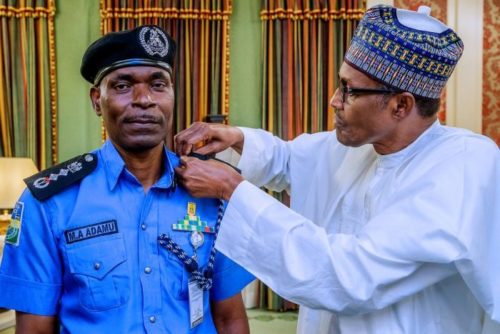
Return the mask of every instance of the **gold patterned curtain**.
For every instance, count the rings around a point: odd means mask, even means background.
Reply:
[[[174,120],[174,130],[171,136],[190,125],[193,121],[202,121],[210,117],[227,117],[229,110],[229,20],[232,10],[232,0],[101,0],[101,29],[103,33],[130,29],[143,24],[154,24],[163,27],[173,38],[177,44],[177,52],[175,61],[174,74],[176,101]],[[167,143],[171,143],[172,138],[167,138]]]
[[[349,0],[262,0],[261,12],[263,49],[263,74],[262,127],[285,139],[292,139],[304,132],[310,133],[334,129],[334,114],[329,109],[329,99],[333,94],[337,85],[337,74],[350,39],[366,8],[365,1]]]
[[[56,10],[54,0],[0,0],[0,156],[7,157],[29,157],[34,160],[40,170],[57,162],[57,132],[55,60],[54,18]]]
[[[337,86],[338,72],[353,33],[366,8],[365,1],[357,0],[261,0],[262,39],[263,43],[262,127],[285,140],[290,140],[301,134],[334,129],[334,113],[329,105],[329,101]],[[284,310],[296,308],[293,304],[281,298],[269,289],[261,284],[260,289],[260,307],[276,310]],[[274,195],[288,205],[289,198],[283,193]]]

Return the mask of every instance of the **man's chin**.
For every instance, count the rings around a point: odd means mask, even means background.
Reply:
[[[123,148],[132,153],[139,153],[151,150],[159,145],[153,145],[145,144],[141,145],[137,144],[139,145],[133,145]]]
[[[357,141],[355,141],[348,137],[344,131],[338,131],[337,129],[336,133],[336,137],[339,142],[345,146],[354,147],[358,147],[363,145],[364,143]]]
[[[340,129],[337,129],[335,133],[336,133],[336,137],[339,142],[344,145],[349,146],[348,144],[349,142],[347,139],[347,135],[346,137],[345,132]]]
[[[141,139],[143,140],[137,140],[125,142],[115,142],[120,148],[128,152],[133,153],[140,153],[149,151],[161,145],[163,146],[164,142],[163,140],[147,140]]]

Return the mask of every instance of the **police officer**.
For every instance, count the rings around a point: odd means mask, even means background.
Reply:
[[[74,158],[26,179],[29,190],[24,192],[13,211],[0,272],[0,306],[16,310],[18,333],[52,333],[60,327],[61,333],[249,333],[248,324],[240,292],[254,277],[213,248],[225,204],[217,199],[195,199],[175,182],[174,169],[179,163],[178,157],[164,147],[164,139],[170,128],[174,103],[172,71],[176,43],[158,26],[142,26],[132,30],[107,34],[92,44],[83,56],[81,75],[92,84],[90,95],[96,114],[102,116],[109,138],[100,149]]]

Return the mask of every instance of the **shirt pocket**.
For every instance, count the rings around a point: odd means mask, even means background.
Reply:
[[[100,240],[94,239],[92,243],[81,245],[75,245],[67,250],[69,269],[78,292],[81,305],[86,308],[93,311],[103,311],[118,307],[128,302],[130,291],[130,285],[126,262],[127,258],[125,245],[121,236],[116,236]]]
[[[184,262],[183,262],[172,252],[162,247],[161,248],[162,257],[166,260],[162,272],[168,272],[162,279],[164,289],[175,298],[179,300],[188,300],[188,284],[190,273],[185,268]],[[177,236],[173,233],[175,235],[169,234],[172,239],[180,248],[184,250],[188,257],[192,257],[192,249],[187,239],[185,241],[186,234],[181,234]]]
[[[167,283],[164,288],[177,299],[182,300],[188,300],[188,283],[190,278],[190,274],[187,270],[183,261],[178,258],[174,253],[162,247],[162,251],[167,261],[164,270],[168,271],[168,274],[165,278]],[[210,252],[214,237],[213,234],[204,233],[204,242],[202,246],[197,249],[197,261],[199,270],[203,271],[206,267],[208,263]],[[171,231],[169,234],[173,241],[185,252],[188,257],[193,257],[194,251],[189,239],[191,232],[187,232]]]

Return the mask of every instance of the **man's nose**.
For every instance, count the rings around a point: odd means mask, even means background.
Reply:
[[[343,107],[343,103],[342,103],[340,90],[341,89],[337,88],[334,93],[330,100],[330,106],[334,108],[335,109],[342,109]]]
[[[138,106],[142,108],[147,108],[152,106],[156,104],[150,90],[149,91],[149,86],[143,85],[138,85],[134,88],[133,103],[133,104]]]

